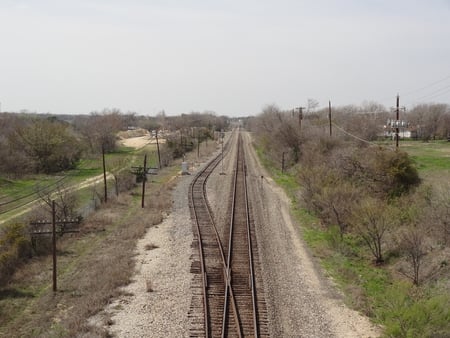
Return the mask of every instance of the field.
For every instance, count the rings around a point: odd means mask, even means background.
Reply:
[[[443,182],[450,182],[450,142],[444,141],[425,142],[419,141],[404,141],[400,143],[400,148],[408,153],[413,159],[422,178],[427,181],[433,184],[439,184]]]
[[[36,204],[39,200],[39,193],[45,194],[61,186],[65,189],[80,190],[82,199],[79,204],[85,204],[88,200],[92,198],[92,187],[103,181],[102,157],[99,155],[82,159],[78,164],[76,169],[55,175],[32,175],[19,179],[14,179],[0,178],[0,225],[5,222],[9,221],[30,211]],[[130,138],[128,142],[134,146],[127,147],[122,145],[116,151],[105,155],[105,159],[107,171],[111,170],[120,166],[122,169],[131,170],[131,166],[136,166],[143,165],[143,160],[144,154],[148,154],[148,166],[156,165],[157,161],[156,152],[156,145],[143,142],[141,137],[138,142],[133,142]],[[112,188],[111,176],[108,176],[108,183],[110,190]]]

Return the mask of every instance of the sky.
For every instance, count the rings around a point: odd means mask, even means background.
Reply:
[[[49,0],[0,0],[0,110],[14,112],[25,110],[40,113],[69,114],[87,114],[109,108],[117,108],[124,112],[134,112],[140,115],[154,115],[163,110],[168,116],[182,113],[212,111],[219,115],[237,116],[256,115],[268,104],[275,104],[283,110],[306,105],[309,98],[317,100],[320,108],[327,106],[330,99],[333,105],[361,104],[365,101],[375,101],[389,107],[394,106],[397,92],[402,106],[409,108],[421,102],[450,103],[450,0],[309,0]]]

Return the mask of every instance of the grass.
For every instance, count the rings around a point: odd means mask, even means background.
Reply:
[[[407,152],[416,163],[419,172],[450,170],[450,142],[444,141],[423,142],[419,141],[405,141],[401,143],[401,149]]]

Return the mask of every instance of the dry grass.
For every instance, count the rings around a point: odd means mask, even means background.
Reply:
[[[3,319],[0,323],[0,336],[16,337],[21,336],[63,336],[108,337],[106,330],[89,326],[86,319],[103,309],[110,301],[121,293],[120,287],[129,283],[134,270],[133,254],[137,240],[143,236],[148,228],[161,222],[171,203],[159,202],[159,199],[171,200],[169,190],[158,186],[158,195],[148,196],[148,202],[152,207],[140,208],[140,203],[126,194],[104,205],[84,222],[82,232],[76,236],[66,236],[59,240],[58,271],[58,293],[51,292],[51,258],[47,256],[35,259],[25,267],[17,272],[12,283],[13,286],[9,293],[5,292],[1,295],[9,299],[2,299],[2,310],[0,314]],[[148,292],[154,291],[150,280],[146,286]],[[16,293],[21,289],[30,289],[29,293]],[[157,247],[149,244],[148,250]],[[9,316],[2,316],[7,309]]]

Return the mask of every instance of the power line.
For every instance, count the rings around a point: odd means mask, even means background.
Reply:
[[[370,141],[357,136],[347,131],[340,126],[338,125],[334,122],[332,122],[333,125],[341,131],[349,136],[350,136],[360,141],[368,144],[372,146],[374,146],[381,147],[381,145]],[[391,147],[385,146],[383,146],[390,150],[395,150]]]
[[[432,92],[423,96],[418,98],[417,100],[429,99],[440,96],[450,91],[450,84],[446,85],[448,86],[443,87]]]
[[[420,88],[408,91],[404,93],[402,93],[402,96],[406,96],[419,91],[433,87],[435,85],[445,81],[449,79],[450,79],[450,75],[446,76],[446,77],[431,83]]]

